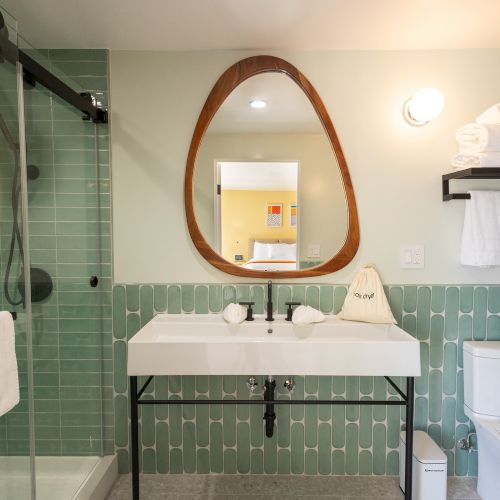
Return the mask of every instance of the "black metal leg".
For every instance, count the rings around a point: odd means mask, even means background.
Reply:
[[[412,475],[413,453],[413,430],[414,408],[414,377],[407,377],[407,388],[406,395],[407,399],[406,410],[406,437],[405,460],[405,500],[412,500],[412,487],[413,479]]]
[[[131,409],[130,407],[131,423],[131,451],[132,473],[132,484],[133,500],[140,500],[139,483],[139,459],[138,426],[137,380],[137,376],[130,376],[130,401]]]

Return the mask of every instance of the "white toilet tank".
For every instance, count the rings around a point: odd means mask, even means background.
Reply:
[[[465,405],[471,409],[474,413],[485,415],[500,417],[500,341],[466,341],[463,343],[464,371],[464,399]]]

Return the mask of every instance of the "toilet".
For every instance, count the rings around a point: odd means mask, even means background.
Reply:
[[[499,388],[500,380],[500,341],[465,341],[463,345],[464,367],[464,411],[474,424],[477,433],[478,453],[478,482],[477,491],[483,500],[498,500],[500,488],[500,392]]]

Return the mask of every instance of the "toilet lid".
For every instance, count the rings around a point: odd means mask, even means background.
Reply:
[[[487,358],[500,358],[500,341],[465,341],[463,344],[464,351],[468,352],[474,356],[482,357]]]

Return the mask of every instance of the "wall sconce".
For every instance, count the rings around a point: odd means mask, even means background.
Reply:
[[[404,109],[404,116],[409,123],[416,126],[420,126],[425,124],[437,117],[441,112],[444,106],[444,99],[442,94],[439,90],[432,88],[424,88],[416,93],[413,97],[406,102]]]

